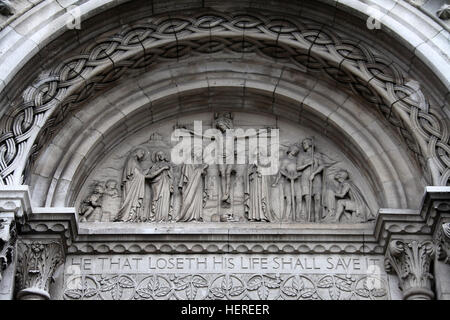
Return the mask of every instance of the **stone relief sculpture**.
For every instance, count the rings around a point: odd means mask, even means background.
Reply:
[[[197,137],[217,145],[216,150],[224,152],[217,155],[225,161],[212,164],[205,160],[204,150],[197,145],[187,152],[194,156],[194,162],[174,163],[169,159],[169,150],[173,149],[173,144],[166,142],[162,135],[155,132],[151,134],[148,141],[132,147],[130,152],[121,156],[126,159],[120,167],[114,170],[122,171],[122,177],[103,175],[93,190],[80,204],[80,222],[103,221],[160,223],[165,222],[272,222],[299,223],[363,223],[373,220],[374,216],[365,196],[345,165],[336,167],[335,155],[318,151],[314,139],[309,137],[298,140],[287,139],[284,145],[288,148],[279,158],[279,166],[269,174],[262,174],[269,158],[267,151],[257,151],[252,163],[238,164],[236,152],[227,150],[230,146],[225,141],[225,134],[231,132],[234,127],[232,113],[215,113],[211,120],[209,128],[217,131],[212,135],[206,132],[187,129],[187,125],[181,126],[189,139]],[[249,142],[246,151],[255,150],[255,145],[251,145],[249,137],[259,139],[260,132],[244,133]],[[236,135],[232,140],[236,143],[243,137]],[[115,179],[121,179],[120,185]]]
[[[230,159],[230,157],[234,157],[234,151],[230,153],[227,149],[228,145],[224,143],[217,147],[222,148],[223,154],[223,163],[218,165],[221,182],[221,201],[229,205],[231,204],[230,193],[231,175],[234,170],[234,166],[233,165],[234,161],[229,161],[235,159]],[[233,118],[231,113],[219,113],[215,115],[215,127],[220,130],[223,136],[222,141],[225,141],[225,135],[227,130],[233,129]]]
[[[62,264],[64,260],[62,248],[60,243],[53,241],[38,241],[22,240],[17,244],[18,256],[18,264],[15,283],[17,294],[17,298],[26,300],[27,295],[31,301],[35,295],[46,295],[48,300],[50,297],[48,293],[49,289],[49,285],[52,280],[56,269]]]
[[[196,163],[192,164],[183,164],[180,179],[178,186],[182,195],[182,204],[180,213],[177,221],[184,221],[182,222],[195,221],[199,222],[203,221],[203,215],[202,215],[205,197],[204,180],[204,176],[208,165],[203,163],[202,162],[202,149],[198,150],[194,150],[194,158]]]
[[[384,276],[379,276],[360,274],[308,274],[286,273],[277,274],[265,273],[216,273],[154,273],[150,276],[143,274],[128,273],[119,275],[115,274],[90,274],[84,277],[81,275],[66,279],[66,288],[63,293],[63,299],[68,300],[200,300],[264,300],[268,299],[273,300],[385,300],[390,298],[389,286]],[[122,290],[116,290],[122,283],[126,284]],[[377,287],[367,285],[367,283],[378,283]],[[73,285],[78,282],[82,285]]]
[[[263,175],[261,171],[261,163],[263,163],[265,158],[261,152],[258,156],[260,161],[256,161],[248,166],[245,193],[245,207],[248,220],[252,222],[255,221],[265,221],[267,222],[274,221],[272,207],[270,197],[270,185],[269,176]]]
[[[117,180],[110,179],[106,181],[102,201],[102,218],[103,216],[102,222],[106,217],[106,221],[110,221],[113,216],[117,213],[120,208],[121,200],[120,193]]]
[[[145,221],[143,204],[145,185],[145,174],[140,164],[144,158],[146,153],[144,149],[139,148],[133,151],[130,155],[123,170],[122,179],[122,205],[114,221],[129,222],[140,222]]]
[[[102,200],[104,192],[104,187],[100,184],[96,184],[92,193],[88,195],[81,205],[79,213],[80,217],[80,222],[88,221],[92,215],[97,221],[101,221],[102,215],[103,214],[102,209]]]
[[[300,175],[301,195],[301,201],[299,201],[299,210],[301,210],[303,215],[306,215],[307,222],[320,222],[322,219],[322,196],[324,192],[323,188],[324,186],[323,180],[325,176],[324,169],[335,163],[327,159],[325,155],[316,151],[312,138],[305,138],[302,142],[304,153],[299,156],[297,162],[297,171],[302,174]]]
[[[328,214],[325,218],[326,221],[335,222],[339,222],[344,214],[348,221],[355,222],[363,222],[371,220],[375,218],[372,214],[359,188],[350,180],[348,171],[341,169],[334,175],[334,180],[336,180],[338,184],[336,190],[330,190],[331,194],[328,198],[328,202],[327,206],[328,210]]]
[[[147,176],[151,182],[152,193],[150,221],[163,222],[172,221],[173,217],[172,215],[173,211],[173,195],[174,191],[173,182],[173,174],[171,165],[168,161],[167,157],[164,152],[160,150],[153,153],[152,160],[154,163],[148,172]]]
[[[285,158],[281,160],[279,172],[272,187],[275,187],[279,182],[282,178],[282,185],[284,197],[284,208],[282,216],[280,221],[294,221],[299,220],[297,213],[296,207],[301,207],[301,195],[298,189],[295,184],[296,180],[300,177],[301,173],[298,172],[297,167],[297,158],[300,150],[296,143],[288,147],[287,154]]]

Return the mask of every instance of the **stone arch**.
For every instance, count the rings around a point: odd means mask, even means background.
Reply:
[[[343,137],[336,141],[350,156],[367,177],[380,202],[379,207],[416,207],[424,183],[420,178],[420,169],[415,169],[411,159],[407,156],[406,149],[398,146],[391,129],[384,127],[375,114],[362,116],[365,111],[362,104],[346,93],[339,91],[330,97],[331,87],[323,81],[318,81],[305,75],[301,83],[296,79],[295,70],[287,71],[282,83],[276,76],[281,70],[274,67],[267,75],[260,72],[268,67],[254,62],[253,73],[239,72],[242,65],[237,65],[224,71],[220,69],[220,61],[207,63],[189,60],[167,73],[167,68],[163,66],[153,72],[125,81],[115,88],[104,93],[74,115],[67,127],[46,149],[36,165],[32,183],[34,204],[38,206],[73,206],[73,201],[93,165],[128,134],[139,129],[175,116],[181,112],[199,112],[203,110],[213,110],[213,105],[194,106],[189,102],[181,102],[190,94],[201,94],[201,90],[223,90],[230,87],[229,95],[241,90],[253,90],[260,100],[260,105],[254,107],[251,96],[247,96],[248,105],[237,104],[233,111],[265,112],[289,119],[298,119],[318,130],[328,129],[328,138]],[[227,99],[228,107],[233,104],[233,99]],[[175,73],[176,84],[172,78]],[[274,108],[281,111],[273,112]],[[123,95],[125,89],[128,93]]]
[[[96,81],[109,81],[120,75],[119,69],[135,66],[147,57],[162,52],[178,59],[180,53],[205,49],[212,39],[221,41],[221,46],[233,47],[233,42],[226,41],[226,37],[248,39],[248,43],[261,53],[269,56],[281,48],[290,53],[289,59],[297,58],[295,62],[310,72],[315,69],[319,69],[335,80],[341,80],[362,96],[367,95],[370,100],[384,110],[387,118],[397,126],[412,150],[421,157],[422,167],[430,169],[433,179],[433,184],[446,184],[449,176],[448,143],[448,134],[446,125],[429,107],[427,101],[420,90],[415,84],[404,79],[400,70],[393,64],[372,52],[368,47],[343,40],[338,36],[320,26],[302,28],[297,21],[291,21],[285,17],[278,23],[279,31],[273,31],[267,17],[232,15],[210,12],[205,20],[194,20],[190,17],[155,17],[156,29],[151,26],[128,30],[88,49],[82,56],[77,56],[54,69],[47,78],[37,82],[25,92],[23,102],[3,121],[5,129],[2,138],[0,167],[4,185],[21,183],[26,162],[35,147],[34,139],[46,136],[38,133],[51,131],[52,124],[61,117],[52,111],[64,111],[69,104],[84,98]],[[264,42],[269,42],[269,47],[277,49],[273,52],[264,51]],[[148,44],[143,40],[146,36],[151,38]],[[206,21],[209,26],[201,25]],[[210,28],[212,22],[215,28]]]

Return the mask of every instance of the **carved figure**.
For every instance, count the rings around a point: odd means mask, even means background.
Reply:
[[[107,195],[111,197],[111,198],[115,198],[119,197],[119,192],[117,188],[117,181],[113,180],[108,180],[105,184],[105,189],[104,193],[105,197]]]
[[[278,184],[280,179],[283,178],[283,188],[284,200],[285,204],[282,216],[282,220],[289,221],[294,221],[299,218],[295,216],[296,214],[296,207],[297,199],[296,194],[295,181],[302,175],[297,170],[297,156],[300,150],[295,143],[288,148],[287,152],[287,156],[281,160],[280,165],[280,169],[275,181],[272,186],[274,187]]]
[[[131,222],[140,222],[145,221],[143,204],[145,189],[145,174],[140,164],[143,160],[146,153],[144,149],[138,148],[130,154],[125,165],[122,176],[122,205],[114,221]]]
[[[301,187],[301,201],[298,209],[303,210],[307,217],[307,221],[312,222],[320,222],[322,218],[321,213],[322,205],[323,185],[324,170],[336,162],[326,161],[326,157],[322,153],[316,152],[312,138],[305,138],[302,142],[304,153],[298,157],[297,167],[297,171],[301,173],[300,183]]]
[[[222,148],[223,154],[223,163],[218,165],[220,177],[221,177],[221,187],[222,193],[221,200],[227,204],[231,204],[230,194],[231,176],[234,169],[233,162],[234,164],[234,151],[227,150],[227,143],[222,143],[224,144],[217,147]],[[223,135],[223,138],[221,142],[225,142],[225,135],[227,130],[233,129],[233,124],[232,117],[231,113],[222,113],[215,115],[215,127],[221,131]]]
[[[334,193],[334,199],[335,203],[330,203],[329,214],[325,219],[325,221],[330,221],[339,222],[343,214],[352,222],[365,222],[369,220],[373,220],[375,218],[372,214],[359,188],[350,180],[348,171],[341,169],[334,175],[334,179],[338,182],[337,192]]]
[[[188,222],[189,221],[203,221],[203,217],[202,213],[205,199],[204,177],[208,165],[202,163],[202,150],[200,149],[194,151],[194,158],[195,160],[193,164],[183,164],[181,172],[180,180],[178,186],[182,196],[182,205],[178,221]]]
[[[106,181],[105,186],[105,190],[103,195],[102,206],[103,217],[102,221],[109,221],[116,216],[120,208],[120,194],[117,181],[111,179]]]
[[[268,222],[272,220],[273,213],[269,193],[270,195],[269,186],[269,176],[261,174],[261,165],[265,165],[264,161],[268,161],[264,154],[260,153],[259,155],[259,161],[255,161],[255,163],[249,165],[247,169],[246,184],[245,193],[246,197],[245,204],[245,209],[248,221],[264,221]]]
[[[152,160],[154,164],[149,169],[147,176],[150,180],[151,184],[152,195],[150,217],[150,221],[161,222],[172,221],[173,205],[173,195],[174,191],[173,186],[173,175],[172,168],[164,152],[160,150],[153,153]]]
[[[92,214],[98,217],[97,220],[101,222],[102,212],[102,198],[104,193],[104,189],[102,185],[98,184],[94,188],[93,192],[82,202],[79,214],[81,217],[79,222],[84,222],[88,221]]]

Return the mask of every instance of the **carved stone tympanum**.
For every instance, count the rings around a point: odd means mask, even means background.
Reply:
[[[250,128],[245,117],[237,117],[231,112],[208,113],[209,121],[204,129],[204,121],[198,128],[198,123],[175,124],[170,132],[163,134],[153,132],[148,140],[126,148],[120,156],[111,155],[119,159],[107,166],[109,171],[91,180],[92,184],[79,203],[80,222],[94,222],[109,221],[143,223],[188,222],[278,222],[295,223],[363,223],[375,219],[367,200],[368,194],[361,190],[361,178],[356,179],[355,171],[349,169],[348,161],[337,160],[338,154],[329,152],[322,140],[310,136],[294,135],[275,127],[256,122]],[[185,150],[168,138],[174,130],[179,130],[189,143]],[[182,160],[172,159],[178,155],[174,150],[183,151]],[[244,124],[244,128],[239,128],[239,121]]]
[[[56,242],[40,241],[24,241],[18,243],[18,265],[16,271],[16,278],[17,298],[24,300],[43,300],[50,299],[49,289],[49,285],[57,268],[63,261],[63,252],[60,244]]]
[[[395,272],[399,279],[399,284],[400,288],[403,292],[403,298],[406,300],[428,300],[433,298],[434,294],[432,290],[432,281],[433,277],[430,269],[430,265],[435,255],[435,248],[432,241],[423,241],[421,242],[416,240],[410,241],[393,240],[389,244],[386,254],[385,265],[387,272]]]

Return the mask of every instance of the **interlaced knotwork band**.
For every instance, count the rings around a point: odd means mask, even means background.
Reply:
[[[212,11],[193,14],[169,15],[153,17],[116,35],[95,43],[88,47],[80,54],[67,59],[29,87],[23,95],[23,102],[1,120],[0,153],[0,184],[20,184],[27,173],[25,159],[31,160],[35,158],[41,145],[47,141],[55,129],[78,104],[88,99],[97,90],[104,88],[124,75],[128,70],[141,69],[157,62],[178,60],[191,55],[212,54],[225,51],[241,53],[250,52],[291,64],[304,71],[325,75],[347,87],[376,107],[391,124],[396,127],[410,149],[418,159],[427,177],[430,165],[434,166],[440,174],[434,175],[432,183],[436,185],[448,185],[450,176],[450,152],[448,127],[445,121],[430,108],[416,81],[407,80],[399,67],[363,43],[345,39],[323,25],[281,17],[249,13],[226,14]]]

